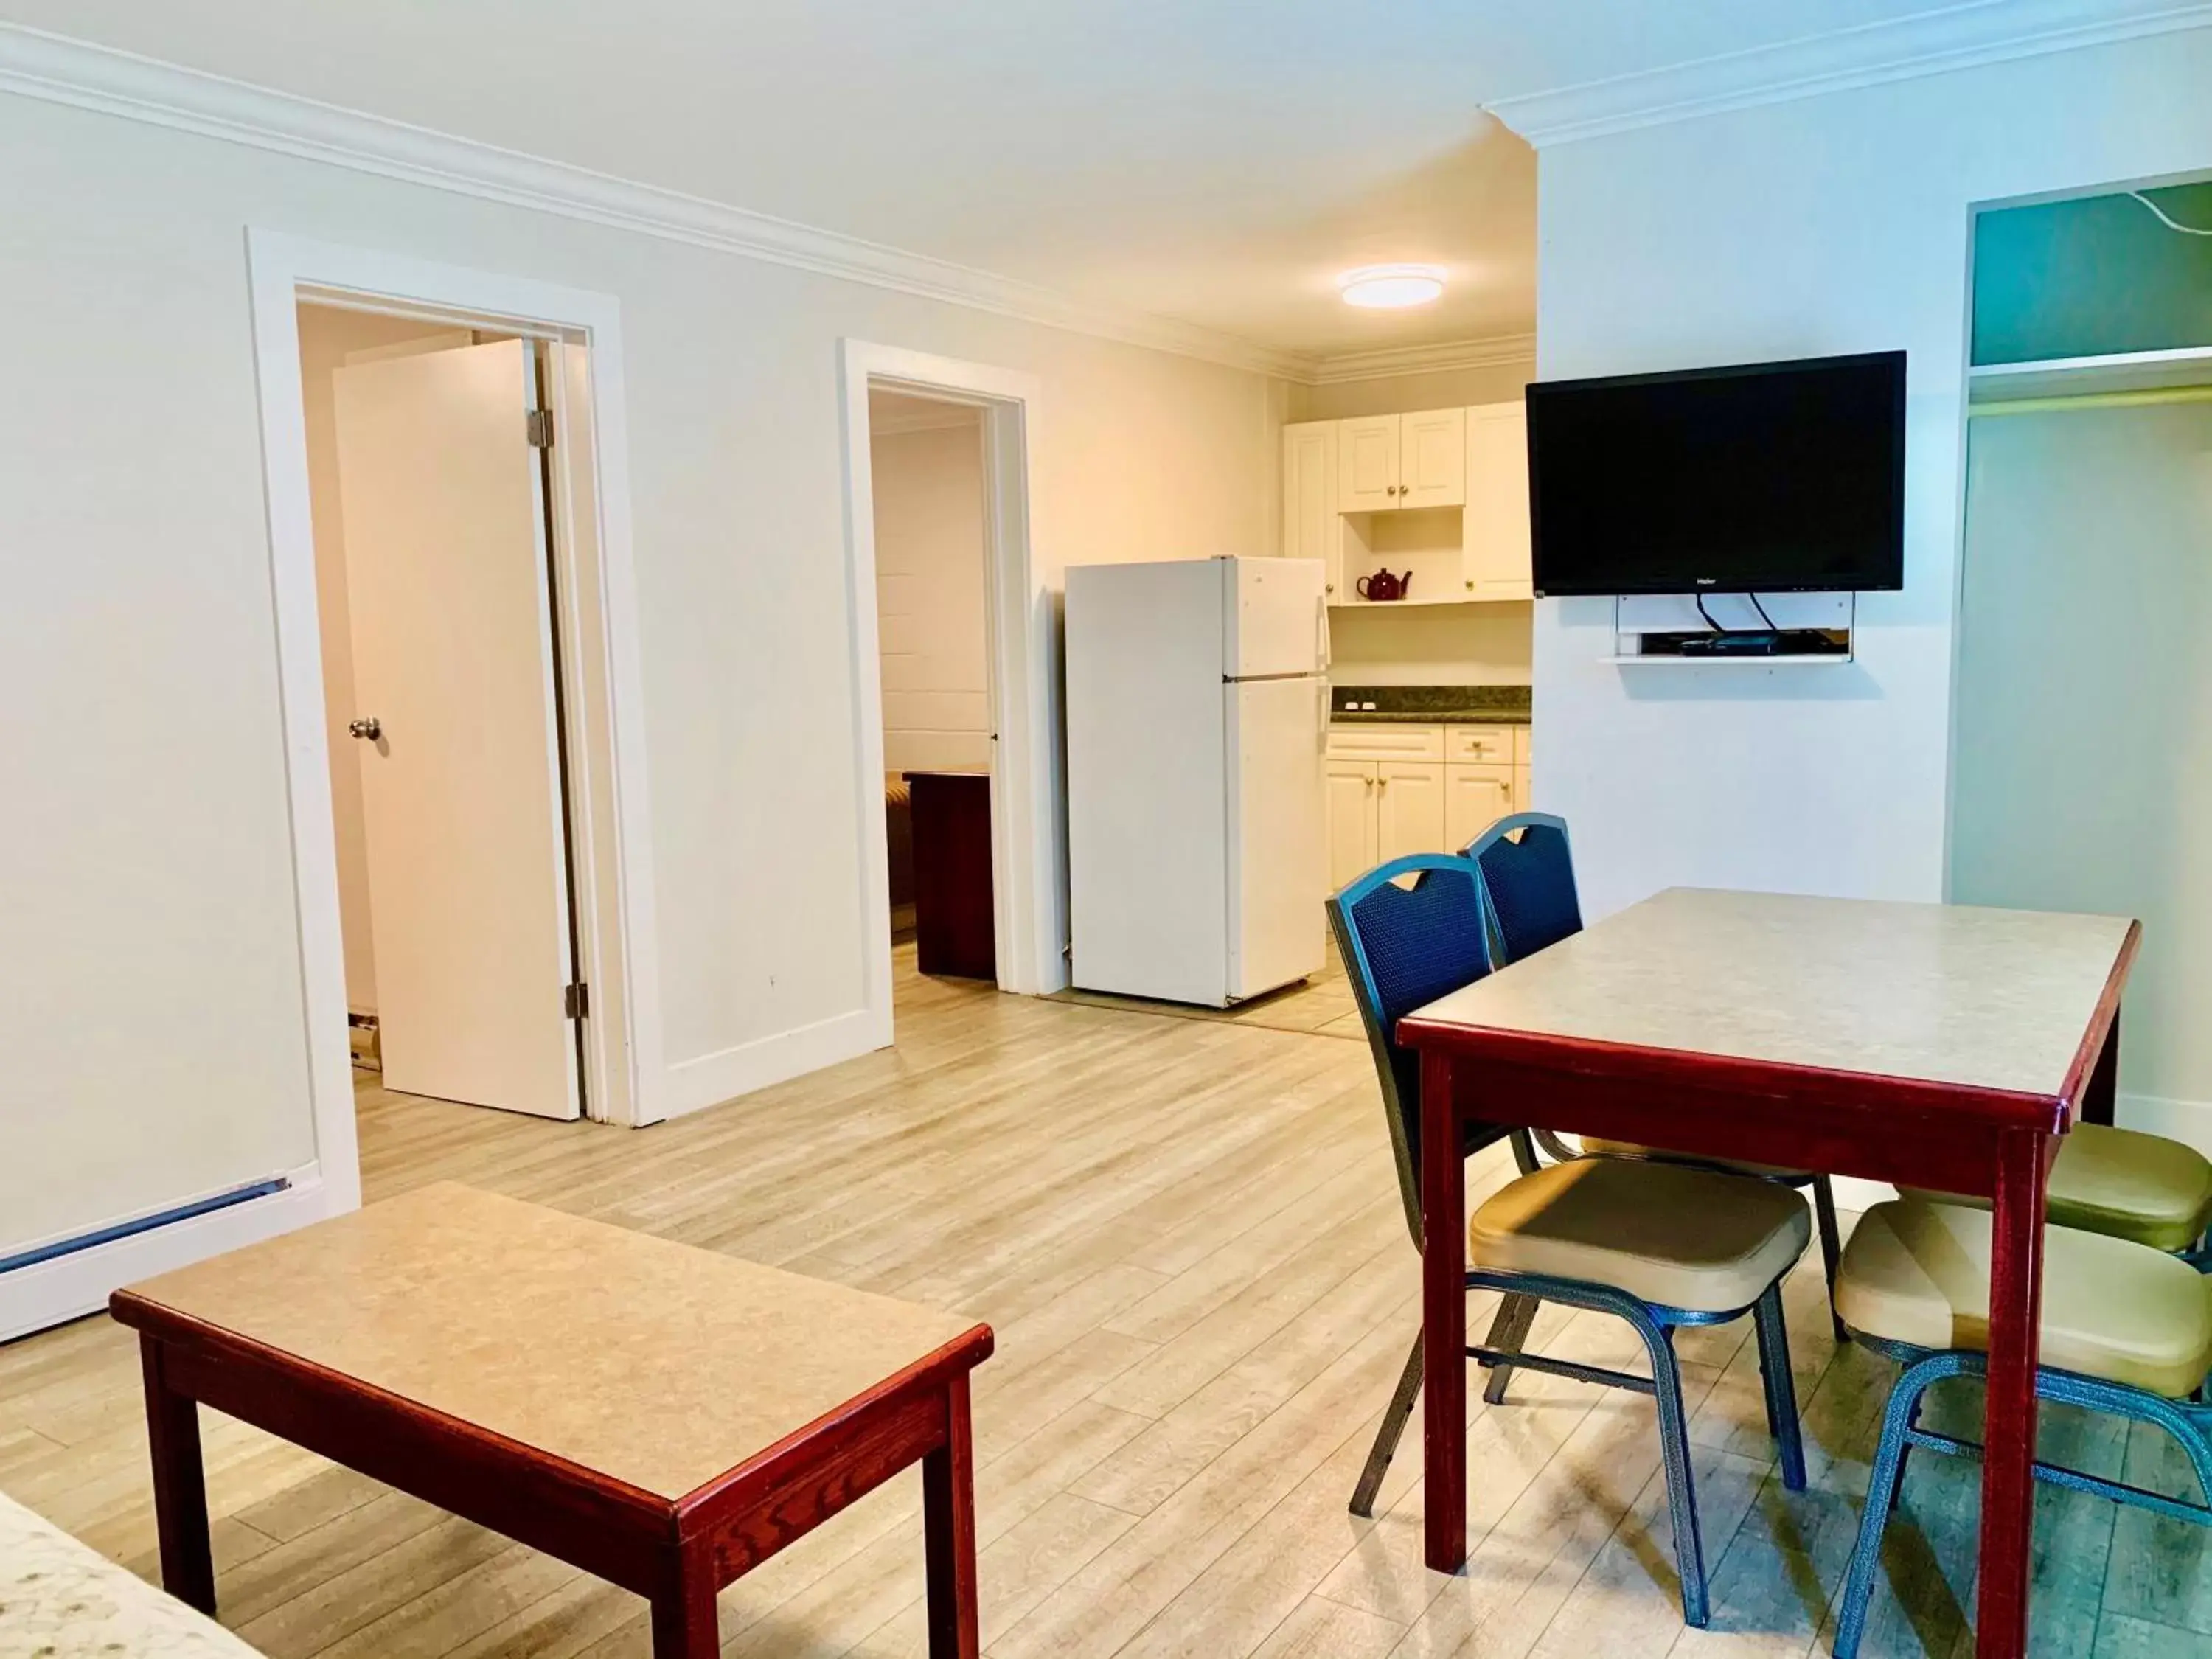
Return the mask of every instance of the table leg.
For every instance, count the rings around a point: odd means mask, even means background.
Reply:
[[[977,1659],[980,1649],[969,1376],[964,1372],[952,1378],[947,1388],[949,1429],[946,1444],[923,1457],[928,1626],[930,1659]]]
[[[1466,1276],[1464,1167],[1460,1153],[1462,1130],[1454,1088],[1454,1060],[1446,1054],[1429,1050],[1421,1058],[1420,1103],[1423,1224],[1424,1437],[1425,1560],[1436,1571],[1455,1574],[1466,1559]]]
[[[2080,1112],[2080,1121],[2092,1125],[2112,1126],[2115,1121],[2117,1081],[2120,1042],[2120,1021],[2117,1009],[2106,1038],[2085,1089]]]
[[[166,1374],[164,1346],[155,1336],[141,1334],[142,1358],[160,1558],[165,1589],[188,1605],[211,1615],[216,1610],[214,1572],[196,1401],[171,1389]]]
[[[651,1625],[653,1659],[716,1659],[720,1648],[716,1584],[708,1556],[702,1552],[671,1549],[662,1588],[651,1597]]]
[[[2008,1131],[2000,1137],[1995,1197],[1977,1626],[1978,1659],[2020,1659],[2026,1646],[2033,1523],[2033,1461],[2037,1419],[2034,1380],[2039,1349],[2045,1183],[2053,1138],[2037,1131]]]

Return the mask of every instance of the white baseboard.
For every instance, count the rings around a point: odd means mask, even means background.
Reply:
[[[670,1066],[662,1095],[663,1117],[673,1117],[696,1111],[891,1044],[893,1040],[890,1012],[862,1008],[799,1028]]]
[[[330,1188],[311,1171],[283,1190],[0,1274],[0,1342],[105,1308],[110,1292],[118,1288],[299,1227],[339,1212]]]

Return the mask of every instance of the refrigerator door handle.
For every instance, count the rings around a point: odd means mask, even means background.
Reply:
[[[1317,631],[1318,671],[1325,676],[1333,665],[1333,647],[1326,592],[1317,597]]]

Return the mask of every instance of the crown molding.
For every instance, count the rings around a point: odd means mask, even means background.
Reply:
[[[13,24],[0,23],[0,90],[401,181],[793,268],[1083,334],[1279,377],[1301,380],[1314,360],[1175,319],[1079,299],[1034,284],[805,225]]]
[[[1429,373],[1534,363],[1535,336],[1530,332],[1472,339],[1328,356],[1313,359],[1298,379],[1306,385],[1319,385]]]
[[[2212,4],[2153,0],[1972,0],[1944,9],[1593,82],[1493,100],[1483,107],[1538,149],[1757,106],[2053,52],[2212,26]]]

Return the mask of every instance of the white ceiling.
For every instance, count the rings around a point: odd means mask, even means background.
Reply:
[[[1534,159],[1528,147],[1479,111],[1483,104],[1946,7],[1934,0],[1410,0],[1390,5],[1316,0],[401,0],[343,6],[280,0],[0,0],[1,18],[1039,283],[1079,297],[1185,319],[1281,350],[1325,355],[1522,333],[1534,325]],[[1413,313],[1357,313],[1334,297],[1334,273],[1358,264],[1404,259],[1445,264],[1454,278],[1445,300]]]

